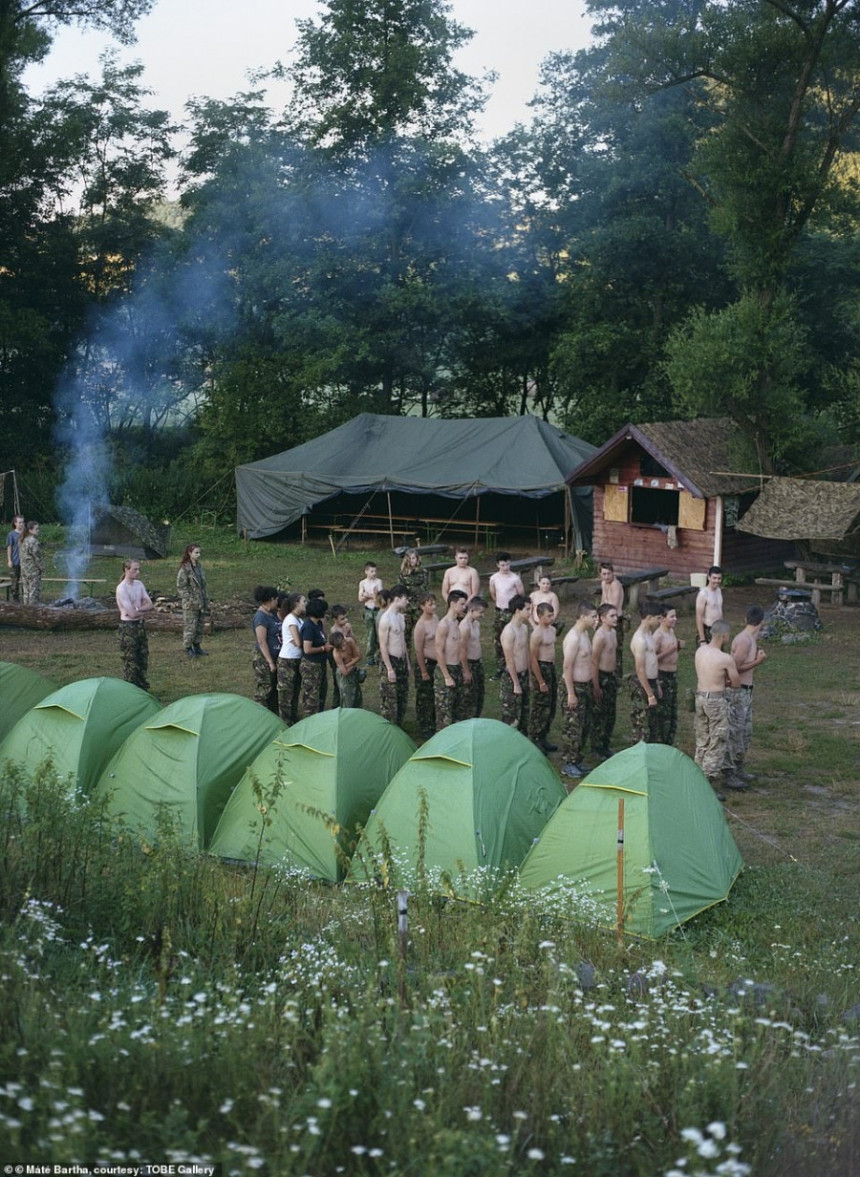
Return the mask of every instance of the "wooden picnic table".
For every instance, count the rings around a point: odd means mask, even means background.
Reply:
[[[846,584],[846,569],[844,565],[837,564],[790,560],[784,562],[786,568],[794,572],[795,583],[811,590],[813,605],[817,608],[820,604],[822,592],[830,593],[831,603],[835,606],[841,606],[843,602],[843,594]],[[851,581],[848,587],[849,599],[855,600],[857,590],[856,581]],[[827,582],[826,577],[831,578]]]
[[[627,605],[632,610],[638,609],[642,585],[646,586],[644,596],[652,596],[659,591],[659,583],[661,578],[668,576],[669,570],[665,568],[648,568],[618,575],[617,578],[625,589],[627,594]]]

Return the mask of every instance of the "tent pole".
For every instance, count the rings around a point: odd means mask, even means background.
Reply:
[[[475,525],[474,547],[477,548],[479,544],[480,514],[481,495],[476,495],[476,502]]]
[[[570,489],[566,484],[564,495],[564,524],[563,549],[565,558],[569,557],[569,541],[571,525],[571,514]]]
[[[389,519],[390,541],[392,552],[395,546],[394,540],[393,523],[392,510],[390,492],[387,492],[387,500]]]
[[[623,859],[624,849],[624,800],[622,796],[618,802],[617,860],[617,920],[616,929],[619,943],[623,943],[624,905],[624,897],[623,893],[624,883],[624,863]]]

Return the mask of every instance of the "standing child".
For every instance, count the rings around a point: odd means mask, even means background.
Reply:
[[[524,735],[528,736],[529,694],[529,640],[531,631],[527,621],[531,606],[530,602],[523,594],[515,594],[508,603],[511,619],[501,632],[500,643],[505,662],[500,678],[501,721],[515,727]]]
[[[531,683],[529,734],[534,743],[547,754],[557,751],[557,746],[549,742],[549,732],[557,709],[557,676],[555,662],[555,645],[557,634],[553,621],[553,609],[549,602],[543,601],[536,606],[537,626],[532,629],[529,644]]]
[[[594,704],[592,746],[595,752],[602,757],[610,757],[610,744],[616,719],[618,683],[617,668],[617,635],[618,615],[614,605],[602,604],[597,611],[598,625],[592,644],[592,689]]]
[[[435,637],[439,622],[435,595],[428,591],[418,598],[420,613],[413,632],[415,699],[416,720],[422,739],[429,739],[436,731],[434,691],[434,676],[436,665]]]
[[[296,724],[298,717],[301,677],[300,669],[303,651],[300,635],[300,630],[305,613],[307,601],[303,594],[296,592],[287,595],[285,603],[286,611],[281,627],[281,645],[277,661],[277,689],[279,716],[286,725]]]
[[[437,663],[434,676],[434,696],[437,731],[466,718],[463,696],[463,678],[460,657],[460,623],[465,613],[467,594],[462,590],[454,589],[447,595],[448,608],[444,617],[439,621],[434,640]]]
[[[678,706],[677,681],[678,652],[685,644],[676,637],[677,611],[673,608],[666,608],[654,636],[654,643],[657,659],[660,696],[658,700],[657,713],[658,742],[673,746],[677,730]]]
[[[494,647],[498,676],[504,670],[506,663],[501,644],[501,633],[511,620],[513,611],[511,605],[512,599],[516,596],[525,596],[521,577],[511,571],[511,558],[508,552],[499,552],[497,556],[497,571],[489,578],[489,594],[495,605],[494,632]]]
[[[624,600],[624,587],[616,577],[612,561],[600,561],[599,570],[601,585],[601,604],[610,604],[616,609],[617,615],[616,673],[620,684],[623,674],[623,652],[626,624],[626,620],[623,612]]]
[[[551,619],[550,624],[559,629],[560,602],[558,596],[552,588],[552,582],[550,576],[545,574],[540,577],[538,587],[530,595],[532,609],[531,614],[531,623],[535,628],[538,624],[537,608],[541,604],[549,604],[551,608]]]
[[[577,610],[577,619],[563,640],[563,677],[566,694],[562,709],[564,720],[562,751],[562,774],[574,778],[580,778],[587,770],[582,759],[590,731],[593,706],[592,681],[592,647],[588,631],[594,628],[598,616],[591,602],[580,601]]]
[[[377,573],[377,567],[375,561],[368,561],[365,565],[365,576],[360,582],[358,588],[358,600],[362,607],[367,636],[366,647],[366,665],[376,665],[378,660],[378,642],[377,627],[379,611],[378,595],[383,591],[383,584]]]
[[[398,584],[389,589],[390,602],[380,616],[378,629],[380,668],[380,712],[385,719],[402,727],[408,703],[410,665],[405,635],[405,613],[408,603],[408,595],[405,586]]]
[[[631,721],[634,743],[643,740],[649,743],[658,743],[657,710],[660,694],[657,657],[654,642],[654,634],[661,621],[662,607],[658,602],[646,601],[640,608],[641,621],[630,642],[630,647],[634,660],[634,672],[630,679],[631,703]]]
[[[476,596],[467,601],[466,614],[460,622],[460,654],[464,688],[464,709],[466,718],[478,718],[482,716],[485,694],[485,671],[482,659],[481,640],[481,621],[486,609],[486,603],[483,598]]]
[[[400,567],[400,582],[406,587],[408,596],[408,604],[405,616],[405,627],[407,647],[411,644],[413,631],[421,612],[419,601],[420,596],[429,590],[429,571],[422,565],[420,554],[416,548],[408,548],[405,553]]]
[[[335,670],[338,688],[338,706],[345,708],[361,708],[363,705],[360,674],[358,667],[360,660],[357,644],[353,639],[347,639],[343,632],[335,627],[332,627],[329,637],[336,669]]]
[[[305,619],[299,632],[302,644],[302,657],[300,666],[301,682],[301,714],[303,718],[320,712],[324,706],[324,687],[328,657],[332,647],[327,641],[322,622],[327,611],[327,604],[323,599],[316,598],[307,602]]]

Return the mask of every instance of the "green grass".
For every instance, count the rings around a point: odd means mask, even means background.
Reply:
[[[747,865],[729,898],[656,945],[599,933],[573,898],[546,907],[506,886],[482,905],[448,902],[420,884],[410,899],[410,935],[405,959],[399,956],[394,896],[383,888],[321,886],[289,872],[236,870],[173,845],[168,832],[145,854],[88,800],[70,799],[48,770],[29,782],[8,770],[0,786],[0,1152],[12,1164],[221,1162],[230,1174],[567,1174],[649,1177],[668,1172],[793,1177],[857,1174],[859,1022],[848,1016],[860,1002],[857,877],[860,866],[857,771],[860,694],[856,689],[853,610],[825,609],[825,635],[804,646],[773,645],[756,679],[756,727],[749,767],[759,775],[751,792],[732,798],[727,815]],[[190,665],[181,658],[180,634],[151,633],[151,680],[161,701],[212,688],[251,695],[250,590],[259,582],[325,587],[331,601],[353,602],[366,555],[241,542],[227,532],[197,531],[215,601],[247,602],[247,628],[218,630],[208,642],[213,657]],[[120,670],[114,633],[69,634],[0,630],[0,655],[65,681]],[[143,570],[148,588],[170,591],[176,559]],[[736,621],[763,589],[728,589],[727,615]],[[682,713],[679,746],[692,752],[691,715]],[[615,747],[631,732],[622,694]],[[377,553],[386,584],[396,579],[397,561]],[[691,683],[689,647],[682,663],[682,687]],[[679,634],[692,637],[691,617],[683,616]],[[499,715],[491,688],[487,713]]]

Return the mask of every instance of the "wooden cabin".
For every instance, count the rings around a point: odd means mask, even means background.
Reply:
[[[686,578],[693,573],[704,573],[714,563],[730,573],[751,572],[775,567],[796,554],[793,543],[762,539],[740,531],[736,525],[760,493],[762,480],[750,471],[743,434],[729,418],[627,425],[570,474],[568,481],[574,487],[591,485],[594,489],[593,557],[611,560],[619,574],[649,567],[667,567],[673,577]]]

